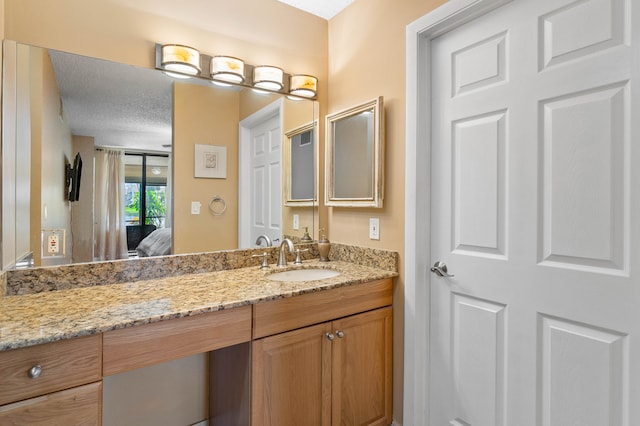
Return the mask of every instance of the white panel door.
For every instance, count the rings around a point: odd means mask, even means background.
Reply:
[[[254,243],[259,235],[267,235],[273,240],[279,239],[282,233],[281,229],[282,213],[282,179],[281,175],[282,139],[279,116],[275,116],[257,125],[251,129],[250,144],[251,184],[251,212],[250,216],[251,226],[250,242]]]
[[[438,37],[432,41],[431,264],[444,261],[452,278],[432,273],[430,312],[430,426],[629,426],[640,425],[640,246],[640,171],[639,128],[640,97],[631,80],[640,85],[638,50],[640,19],[629,0],[516,0]]]

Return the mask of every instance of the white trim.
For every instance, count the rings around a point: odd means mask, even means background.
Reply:
[[[429,424],[429,293],[430,278],[428,274],[430,255],[430,199],[429,190],[430,180],[431,122],[427,118],[431,117],[430,90],[430,44],[432,39],[513,0],[451,0],[443,5],[408,25],[406,31],[406,136],[405,159],[405,280],[404,392],[403,423],[416,426]]]
[[[239,195],[238,204],[238,248],[249,248],[254,246],[254,242],[250,240],[250,231],[251,193],[250,189],[251,181],[251,173],[249,161],[250,157],[250,142],[251,130],[258,125],[278,115],[281,129],[283,128],[283,109],[284,103],[283,98],[280,98],[240,121],[239,125],[238,182],[238,191]]]

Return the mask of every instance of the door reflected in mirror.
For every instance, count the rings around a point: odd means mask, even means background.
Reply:
[[[327,133],[326,156],[327,171],[326,176],[325,204],[329,206],[356,207],[382,207],[383,203],[384,183],[384,124],[383,97],[379,98],[346,110],[326,116],[326,129]]]

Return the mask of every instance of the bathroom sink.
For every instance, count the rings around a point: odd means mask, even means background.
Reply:
[[[274,273],[267,275],[267,279],[275,281],[309,281],[326,279],[338,276],[340,273],[336,271],[328,269],[294,269],[296,270],[291,270]]]

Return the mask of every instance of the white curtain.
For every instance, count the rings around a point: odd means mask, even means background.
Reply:
[[[127,246],[125,216],[125,182],[124,151],[105,149],[96,151],[95,177],[96,181],[95,204],[95,247],[94,254],[95,260],[114,260],[128,257]]]

